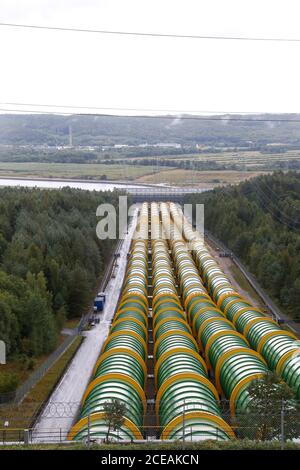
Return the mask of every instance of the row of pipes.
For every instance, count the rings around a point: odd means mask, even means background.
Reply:
[[[123,288],[111,328],[94,369],[93,376],[83,397],[79,417],[69,434],[69,440],[81,440],[88,437],[103,438],[107,436],[108,426],[105,410],[106,404],[114,399],[126,405],[122,427],[109,429],[110,438],[121,440],[142,439],[147,402],[146,398],[148,326],[149,298],[152,298],[151,309],[153,322],[155,397],[156,418],[161,439],[217,439],[226,440],[235,437],[233,429],[222,416],[219,399],[223,397],[229,400],[232,419],[240,412],[247,412],[250,399],[248,389],[253,381],[262,377],[273,369],[300,395],[300,363],[298,354],[299,346],[293,334],[284,330],[234,290],[230,282],[208,251],[199,233],[195,231],[176,204],[170,203],[143,203],[131,247]],[[152,282],[149,286],[149,265]]]
[[[248,342],[251,348],[262,356],[270,369],[278,374],[295,392],[298,399],[300,398],[300,358],[299,351],[300,345],[298,339],[292,332],[284,330],[272,319],[266,316],[260,309],[256,308],[233,288],[228,278],[220,268],[204,244],[203,240],[183,215],[181,210],[174,203],[169,204],[172,220],[183,228],[183,235],[189,244],[202,279],[211,297],[226,319],[234,325],[236,329]]]
[[[158,203],[151,203],[151,210],[152,278],[153,294],[152,307],[156,389],[156,407],[159,424],[162,429],[162,439],[202,438],[203,439],[216,438],[224,440],[234,436],[233,431],[222,418],[217,390],[209,379],[206,365],[199,353],[198,346],[177,293],[176,280],[173,272],[172,263],[164,230],[161,226]]]
[[[94,368],[91,380],[83,397],[79,416],[77,421],[68,434],[68,440],[84,440],[88,438],[124,440],[142,439],[142,430],[146,408],[145,388],[147,377],[147,370],[146,363],[148,356],[147,348],[148,322],[148,204],[143,204],[136,230],[134,234],[124,282],[122,292],[109,334],[103,345],[99,358]],[[124,420],[121,427],[109,426],[106,411],[106,404],[114,400],[125,405]]]

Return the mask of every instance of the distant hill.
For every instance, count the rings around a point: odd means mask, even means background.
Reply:
[[[232,116],[231,119],[246,118],[251,121],[244,121],[228,122],[229,116],[219,116],[214,120],[179,119],[174,117],[168,119],[161,117],[150,118],[134,117],[85,116],[79,115],[65,116],[51,115],[17,115],[9,114],[0,116],[0,144],[64,145],[68,144],[69,125],[72,124],[73,138],[74,145],[99,145],[128,144],[132,145],[146,143],[153,144],[159,142],[173,142],[188,145],[202,144],[207,145],[240,146],[249,146],[249,140],[256,145],[264,145],[268,143],[281,143],[300,147],[300,122],[258,122],[251,119],[283,119],[300,120],[300,115],[270,115]]]

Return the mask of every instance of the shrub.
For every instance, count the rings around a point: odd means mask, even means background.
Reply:
[[[0,375],[0,393],[5,393],[14,392],[17,388],[19,384],[19,379],[17,375],[13,373],[4,373]]]

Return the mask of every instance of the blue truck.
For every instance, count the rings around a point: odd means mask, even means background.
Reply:
[[[98,293],[97,297],[94,300],[94,311],[95,309],[98,313],[99,312],[103,311],[105,300],[105,294],[103,293]]]

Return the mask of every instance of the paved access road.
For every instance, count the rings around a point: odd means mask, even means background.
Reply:
[[[54,441],[65,440],[68,432],[78,412],[80,402],[91,376],[95,364],[98,358],[102,345],[107,337],[112,319],[114,315],[121,290],[125,273],[127,262],[127,254],[129,250],[133,233],[136,226],[138,209],[136,209],[129,228],[120,250],[120,256],[118,259],[118,265],[115,272],[116,276],[110,280],[105,291],[106,295],[106,299],[104,311],[100,315],[101,322],[95,325],[92,329],[83,333],[85,337],[83,342],[68,368],[65,374],[55,389],[38,420],[32,432],[32,439],[37,442],[46,441]]]

